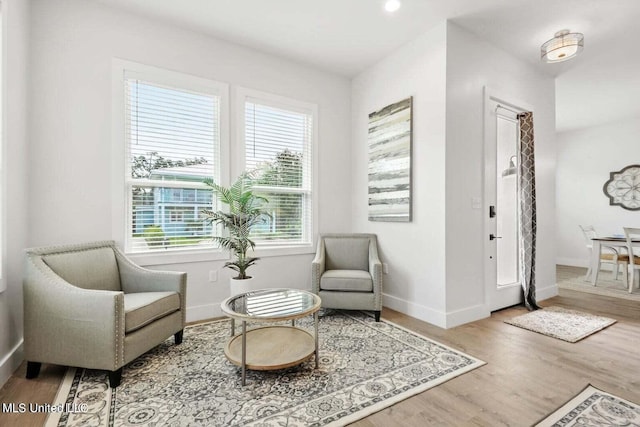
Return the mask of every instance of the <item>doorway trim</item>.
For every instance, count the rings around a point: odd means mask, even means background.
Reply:
[[[493,119],[490,109],[490,102],[497,102],[512,110],[519,112],[534,111],[533,107],[529,104],[525,102],[489,87],[484,85],[483,92],[484,99],[483,106],[483,206],[483,254],[484,304],[487,312],[495,311],[496,309],[491,307],[490,293],[496,285],[493,281],[492,271],[495,260],[489,257],[495,256],[495,244],[489,240],[489,234],[493,232],[492,226],[492,222],[489,216],[489,210],[492,201],[489,200],[489,189],[495,184],[496,176],[492,172],[490,166],[492,161],[490,156],[495,156],[495,150],[490,152],[491,145],[490,139],[493,135],[490,131],[489,120]]]

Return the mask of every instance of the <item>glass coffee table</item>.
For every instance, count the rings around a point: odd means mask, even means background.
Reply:
[[[234,364],[242,368],[242,386],[246,385],[246,369],[257,370],[271,370],[282,369],[300,364],[315,354],[315,367],[318,368],[318,313],[321,303],[320,297],[307,291],[292,289],[263,289],[232,296],[221,303],[221,308],[224,314],[231,318],[231,337],[225,347],[225,356]],[[301,328],[296,327],[295,320],[309,315],[314,315],[314,335]],[[271,323],[281,321],[291,321],[291,325],[268,325],[247,330],[247,322]],[[235,320],[243,322],[241,334],[235,335]]]

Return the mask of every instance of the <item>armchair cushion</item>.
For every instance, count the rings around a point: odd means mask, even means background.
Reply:
[[[369,271],[369,237],[355,236],[325,237],[324,239],[326,262],[326,270],[360,270]]]
[[[102,247],[100,248],[72,251],[50,254],[42,256],[42,260],[59,276],[67,282],[75,286],[87,289],[100,290],[121,291],[119,271],[113,249],[109,247]]]
[[[373,292],[373,283],[371,275],[367,271],[357,270],[327,270],[322,275],[320,281],[320,289],[327,291],[365,292]]]
[[[137,293],[124,294],[125,326],[125,333],[127,334],[143,327],[150,323],[180,309],[180,295],[176,292],[141,292]]]

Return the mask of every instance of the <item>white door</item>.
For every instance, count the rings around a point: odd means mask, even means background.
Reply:
[[[519,109],[511,104],[488,97],[485,108],[485,222],[485,285],[488,308],[493,311],[521,303],[523,299],[519,276],[518,210],[519,206],[518,189],[518,171],[519,127],[516,113]]]

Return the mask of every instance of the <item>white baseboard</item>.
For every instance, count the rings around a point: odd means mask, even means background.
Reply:
[[[224,316],[220,307],[220,302],[216,303],[203,305],[187,307],[186,314],[186,322],[191,322],[205,320],[210,319],[215,317],[219,317]]]
[[[21,339],[0,361],[0,387],[5,384],[5,383],[24,360],[23,339]]]
[[[556,264],[561,265],[579,267],[588,268],[589,264],[586,259],[564,258],[556,258]],[[613,264],[607,263],[601,263],[600,270],[613,271]]]
[[[398,298],[388,294],[383,294],[383,305],[390,308],[416,318],[443,328],[446,328],[446,317],[445,313],[440,312],[431,308]],[[215,317],[219,317],[223,316],[219,301],[218,303],[187,307],[186,321],[191,322],[209,319]]]
[[[383,294],[383,305],[407,315],[440,327],[446,328],[446,317],[445,313],[435,310],[431,308],[387,294]]]
[[[446,313],[446,328],[452,328],[467,323],[479,320],[490,316],[490,310],[483,304],[481,304]]]
[[[486,318],[490,316],[490,312],[484,304],[474,306],[450,312],[443,312],[409,301],[387,294],[383,294],[383,305],[407,315],[445,329],[455,327],[467,323]]]
[[[383,302],[385,306],[407,315],[443,328],[452,328],[457,326],[489,317],[491,314],[487,306],[481,304],[445,313],[437,310],[387,294],[383,294]],[[558,295],[558,288],[556,284],[536,289],[536,296],[538,301],[542,301]]]
[[[553,285],[541,288],[536,288],[536,299],[537,301],[541,301],[554,297],[558,295],[558,288],[556,284]]]
[[[556,259],[556,264],[559,265],[571,266],[588,268],[588,264],[589,264],[588,260],[585,258],[571,258],[559,257],[557,258]]]

